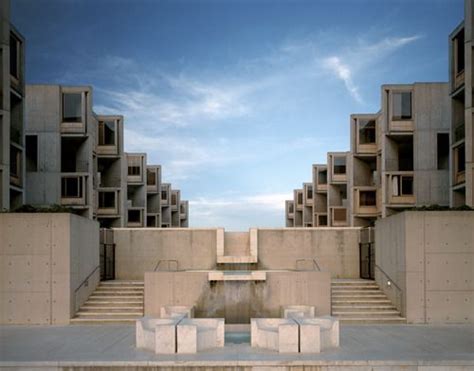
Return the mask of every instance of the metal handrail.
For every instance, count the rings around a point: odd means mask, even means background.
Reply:
[[[158,269],[158,268],[161,264],[162,263],[167,262],[168,264],[168,271],[171,271],[170,267],[170,263],[172,262],[176,263],[176,271],[178,271],[178,260],[170,259],[168,260],[159,260],[156,265],[154,269],[155,273]]]
[[[296,262],[296,267],[298,267],[298,262],[303,261],[310,261],[312,262],[314,267],[316,267],[318,271],[321,271],[321,269],[319,265],[316,260],[317,259],[297,259]]]
[[[390,281],[393,286],[395,286],[400,292],[404,292],[403,291],[395,282],[381,267],[376,264],[375,263],[375,268],[376,268],[382,272]]]
[[[75,290],[74,292],[76,293],[87,281],[88,283],[88,279],[100,268],[100,265],[98,265],[82,282]]]

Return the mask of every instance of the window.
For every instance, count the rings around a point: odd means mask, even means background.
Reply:
[[[360,206],[376,206],[376,191],[360,191],[359,194],[359,202]]]
[[[99,208],[115,208],[115,192],[99,192]]]
[[[375,120],[358,120],[359,139],[359,143],[362,144],[371,144],[376,143],[376,124]]]
[[[172,205],[177,205],[177,196],[174,192],[171,197],[171,201]]]
[[[186,208],[184,204],[181,204],[180,207],[180,213],[184,214],[185,212],[186,214]]]
[[[440,170],[445,170],[449,168],[449,134],[447,133],[438,133],[437,136],[437,169]]]
[[[321,226],[327,226],[328,222],[327,224],[327,215],[318,215],[318,225]]]
[[[74,123],[78,123],[82,122],[82,93],[63,93],[63,122]]]
[[[139,176],[140,174],[140,166],[128,166],[128,175],[131,176]]]
[[[456,148],[457,162],[457,172],[461,172],[465,171],[465,145],[463,144]]]
[[[21,153],[16,147],[12,146],[10,146],[10,174],[11,176],[19,179],[20,178],[21,170]]]
[[[303,203],[303,196],[302,192],[298,192],[297,195],[297,201],[298,205],[302,205]]]
[[[153,186],[156,185],[156,172],[150,169],[147,169],[147,185]]]
[[[459,74],[464,71],[465,65],[465,55],[464,57],[465,51],[465,40],[464,29],[462,29],[457,36],[456,36],[454,40],[455,54],[455,74]]]
[[[401,176],[394,176],[392,179],[392,195],[395,196],[412,196],[413,194],[413,176],[405,175]]]
[[[313,191],[312,186],[308,186],[307,189],[307,199],[311,200],[312,198],[313,200]]]
[[[141,211],[139,210],[128,210],[128,222],[131,223],[141,223]]]
[[[289,203],[289,208],[288,206],[289,212],[290,214],[294,213],[294,205],[293,203]]]
[[[393,92],[392,95],[392,120],[408,120],[412,118],[412,96],[411,92]]]
[[[10,33],[10,75],[17,79],[18,81],[20,78],[20,62],[21,42],[14,34]]]
[[[161,191],[161,200],[167,200],[167,192],[168,191],[165,190]]]
[[[156,225],[156,216],[147,216],[147,227],[155,227]]]
[[[333,163],[334,161],[333,168],[334,174],[345,174],[346,172],[346,158],[344,157],[338,156],[336,157],[337,156],[333,157]]]
[[[61,183],[61,197],[66,198],[81,198],[82,196],[82,183],[81,178],[77,177],[63,177]]]
[[[409,195],[413,195],[413,177],[402,176],[401,179],[401,192],[402,196]]]
[[[346,220],[346,209],[344,208],[336,208],[338,209],[333,209],[333,217],[335,222],[345,222]]]
[[[323,185],[327,184],[327,169],[318,171],[318,184]]]
[[[116,126],[116,122],[114,121],[100,121],[99,124],[99,145],[115,145],[116,143],[115,136]]]
[[[38,170],[38,139],[37,135],[26,135],[25,137],[26,151],[26,171],[33,172],[37,172]]]

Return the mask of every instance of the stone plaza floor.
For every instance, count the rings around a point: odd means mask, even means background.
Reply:
[[[70,326],[0,326],[0,367],[19,367],[40,366],[47,367],[108,366],[112,367],[125,366],[244,366],[265,366],[273,369],[284,366],[324,365],[353,366],[361,365],[388,366],[426,367],[437,366],[443,369],[469,370],[474,368],[474,326],[371,325],[357,326],[341,325],[341,345],[339,349],[325,351],[319,354],[280,354],[270,351],[250,348],[248,333],[231,333],[226,335],[226,347],[193,355],[156,355],[151,352],[135,348],[135,327],[131,325],[72,325]]]

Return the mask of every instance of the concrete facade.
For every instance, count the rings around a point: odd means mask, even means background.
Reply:
[[[451,170],[450,174],[451,180],[451,192],[450,203],[453,207],[467,205],[474,208],[474,98],[474,10],[474,0],[465,0],[464,21],[449,35],[449,43],[450,47],[449,58],[450,63],[449,68],[451,112]]]
[[[161,181],[162,183],[161,166],[159,165],[147,165],[147,204],[146,227],[161,227]]]
[[[25,41],[23,37],[10,22],[10,0],[3,0],[0,5],[0,20],[1,24],[0,31],[0,210],[8,210],[20,207],[24,202],[25,174],[25,167],[24,116],[25,78]]]
[[[124,150],[124,121],[123,116],[98,115],[98,125],[97,146],[96,151],[97,155],[98,183],[97,196],[98,200],[97,207],[97,218],[102,228],[123,227],[127,225],[127,201],[126,166]]]
[[[226,323],[250,323],[250,318],[259,317],[279,317],[281,307],[298,303],[315,306],[317,313],[322,315],[330,313],[330,277],[329,272],[309,271],[266,271],[266,280],[262,282],[255,281],[209,282],[208,277],[208,271],[168,272],[145,272],[145,315],[154,316],[159,316],[160,308],[167,305],[195,305],[195,317],[222,317],[226,319]]]
[[[31,143],[31,147],[36,150],[28,151],[26,158],[26,203],[37,206],[61,205],[72,209],[78,214],[93,220],[97,213],[97,165],[96,148],[98,129],[98,122],[97,117],[92,110],[92,89],[88,87],[70,87],[55,85],[26,85],[26,105],[25,140]]]
[[[330,271],[333,278],[359,278],[359,228],[326,228],[302,230],[298,229],[254,229],[249,232],[225,232],[221,229],[144,229],[114,229],[114,241],[116,245],[116,278],[123,280],[142,280],[146,271],[173,270],[179,271],[188,270],[214,270],[217,264],[254,264],[257,270],[317,270]]]
[[[474,323],[474,211],[450,211],[432,212],[408,211],[376,221],[375,231],[376,251],[375,279],[381,288],[407,319],[407,323]]]
[[[147,180],[146,153],[126,153],[127,165],[127,209],[128,213],[127,220],[127,227],[146,227],[147,200]]]
[[[449,146],[450,128],[449,124],[450,108],[447,83],[416,83],[407,85],[382,85],[381,90],[381,98],[382,106],[380,112],[372,114],[352,114],[350,120],[351,144],[350,152],[329,152],[327,156],[327,165],[313,165],[313,181],[310,189],[309,183],[303,183],[303,190],[294,190],[294,215],[290,214],[291,202],[286,203],[285,226],[290,227],[317,227],[326,225],[332,227],[365,227],[372,226],[377,218],[385,217],[410,208],[433,205],[449,206]],[[311,210],[313,214],[311,223],[308,216]],[[311,200],[306,196],[311,188]]]
[[[0,281],[0,324],[68,324],[78,308],[95,288],[100,278],[98,245],[99,241],[99,230],[97,222],[71,214],[43,213],[28,214],[14,213],[0,215],[0,258],[2,277]],[[25,230],[30,231],[25,235]]]

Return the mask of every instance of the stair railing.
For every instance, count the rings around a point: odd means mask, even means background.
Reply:
[[[158,260],[158,261],[154,269],[155,273],[159,269],[162,264],[164,265],[166,262],[167,266],[167,269],[162,269],[162,271],[178,271],[178,261],[173,259],[169,259],[171,260]],[[174,263],[175,265],[175,269],[171,269],[171,264]]]
[[[89,280],[95,272],[99,269],[100,269],[100,263],[99,265],[95,267],[92,271],[81,283],[75,290],[74,293],[74,304],[75,312],[79,309],[80,305],[78,302],[77,298],[78,292],[83,286],[87,288],[89,284]]]
[[[394,287],[396,290],[395,298],[396,296],[396,301],[397,302],[393,303],[397,309],[401,312],[402,312],[402,303],[403,291],[396,283],[381,267],[376,264],[375,265],[375,269],[377,269],[384,277],[384,281],[387,281],[386,282],[385,286]],[[386,294],[387,294],[386,290],[382,287],[381,286],[381,290]],[[392,300],[391,296],[389,298]]]

